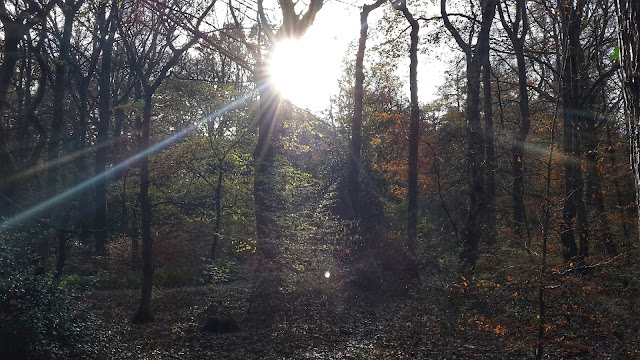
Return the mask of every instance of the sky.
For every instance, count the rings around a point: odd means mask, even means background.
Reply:
[[[319,113],[328,107],[331,95],[337,94],[338,88],[338,81],[341,76],[345,55],[350,60],[355,59],[355,51],[347,54],[350,44],[356,44],[359,36],[360,27],[359,20],[360,5],[354,6],[335,0],[329,0],[318,13],[315,21],[299,44],[290,44],[286,46],[299,51],[290,51],[284,50],[280,56],[283,60],[278,71],[286,84],[287,89],[282,89],[284,96],[297,106],[308,109],[315,113]],[[419,58],[418,79],[419,101],[424,103],[435,99],[435,92],[444,80],[443,76],[445,67],[444,62],[437,60],[432,56],[421,54]],[[398,74],[405,83],[407,98],[409,93],[408,74],[408,53],[407,60],[402,62],[405,66],[399,67]],[[383,10],[379,9],[371,13],[369,23],[370,29],[374,26],[374,22],[381,17]],[[293,58],[293,53],[302,54],[301,59]],[[374,43],[369,40],[366,46],[369,50]]]

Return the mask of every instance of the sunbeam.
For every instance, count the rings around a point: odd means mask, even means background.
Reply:
[[[203,117],[187,128],[151,146],[145,150],[139,153],[134,155],[100,174],[97,174],[93,177],[49,199],[45,200],[18,214],[5,220],[0,225],[0,232],[6,232],[15,226],[31,218],[39,215],[59,203],[63,202],[94,184],[102,178],[105,178],[122,169],[134,164],[142,158],[165,148],[175,141],[183,137],[195,129],[202,124],[238,106],[256,94],[258,90],[255,90],[250,93],[238,99],[212,114]],[[68,159],[63,162],[69,161]]]
[[[53,161],[51,161],[33,166],[20,172],[9,176],[6,181],[7,184],[17,183],[18,181],[22,181],[33,175],[44,171],[52,167],[63,165],[72,161],[83,155],[102,148],[110,146],[118,141],[121,137],[109,139],[107,142],[77,151],[73,152]]]

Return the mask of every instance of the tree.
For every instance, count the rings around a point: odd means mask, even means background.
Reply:
[[[266,61],[260,58],[256,59],[258,63],[253,72],[255,81],[259,94],[260,112],[258,120],[258,140],[255,150],[254,194],[256,210],[256,229],[259,243],[258,247],[268,253],[273,251],[265,249],[265,240],[273,240],[277,235],[277,230],[274,226],[274,217],[281,209],[282,205],[274,188],[275,161],[282,152],[280,140],[282,129],[282,120],[279,115],[282,97],[269,81],[268,56]],[[282,24],[276,32],[271,29],[263,8],[263,0],[258,0],[258,12],[260,16],[261,26],[273,46],[279,41],[302,37],[313,22],[318,11],[322,8],[323,0],[311,0],[307,10],[300,15],[296,14],[294,1],[290,0],[284,0],[280,1]]]
[[[382,5],[386,0],[379,0],[370,5],[364,5],[360,14],[360,34],[356,56],[355,71],[355,84],[353,92],[354,103],[353,106],[353,113],[351,121],[351,135],[349,152],[347,164],[347,187],[349,190],[349,206],[347,206],[347,212],[346,217],[357,220],[360,220],[360,194],[361,190],[360,181],[361,158],[362,136],[363,103],[364,93],[364,82],[365,78],[364,69],[364,61],[368,31],[368,19],[369,13]]]
[[[460,255],[464,272],[473,272],[478,255],[478,245],[484,236],[482,227],[487,215],[487,206],[484,196],[484,155],[484,143],[482,127],[480,119],[480,77],[484,63],[488,57],[490,31],[496,9],[497,0],[480,0],[481,12],[481,21],[475,45],[465,41],[460,33],[450,21],[446,8],[446,0],[441,0],[441,12],[445,26],[465,54],[467,69],[467,101],[465,110],[467,123],[467,137],[469,142],[468,161],[470,183],[469,188],[469,207],[463,237],[463,249]],[[471,27],[470,40],[474,34],[475,22]]]
[[[636,202],[638,206],[638,214],[640,214],[640,93],[640,2],[631,0],[616,0],[617,9],[619,56],[620,63],[622,64],[622,75],[623,91],[625,107],[625,114],[629,128],[629,133],[631,145],[631,166],[634,176],[636,191]]]
[[[102,51],[102,60],[98,77],[99,89],[98,107],[97,146],[95,158],[95,174],[98,178],[95,187],[95,247],[97,255],[104,255],[104,248],[106,241],[107,229],[107,195],[106,188],[107,180],[104,174],[106,170],[108,149],[107,145],[109,126],[111,122],[111,110],[112,88],[111,83],[113,47],[115,40],[116,27],[115,18],[118,4],[116,0],[102,3],[98,11],[98,25],[101,36],[99,40]],[[109,6],[109,16],[106,15],[107,6]]]
[[[411,116],[409,139],[408,176],[408,212],[407,235],[407,244],[411,254],[415,254],[417,245],[418,192],[418,158],[420,134],[420,111],[418,101],[417,67],[418,63],[417,53],[418,49],[418,42],[419,24],[408,9],[406,4],[406,0],[398,0],[393,2],[393,7],[401,12],[411,26],[410,40],[410,98]]]
[[[68,69],[73,28],[76,14],[85,0],[64,0],[60,0],[58,4],[62,11],[64,18],[63,27],[59,41],[59,50],[54,69],[53,104],[50,136],[47,148],[47,160],[52,166],[48,167],[46,183],[46,195],[52,199],[58,192],[58,185],[63,182],[59,179],[61,169],[56,163],[61,156],[62,145],[65,134],[65,126],[69,120],[65,105],[67,91]],[[69,212],[64,201],[51,207],[51,222],[55,230],[58,247],[58,257],[56,269],[58,276],[62,273],[66,257],[67,230],[64,228],[69,218]]]
[[[189,33],[185,35],[178,32],[178,26],[186,27],[183,23],[176,21],[175,12],[181,12],[181,9],[173,8],[172,4],[159,2],[126,3],[121,11],[123,16],[119,17],[118,29],[129,58],[129,64],[141,86],[143,98],[143,109],[139,124],[140,138],[139,146],[140,186],[139,198],[141,211],[142,265],[143,278],[140,307],[133,319],[134,322],[148,322],[154,320],[151,311],[151,299],[153,275],[152,251],[153,241],[151,234],[152,210],[149,195],[149,154],[153,150],[150,145],[150,127],[153,105],[153,95],[168,75],[170,70],[177,65],[183,54],[199,40],[198,33],[200,26],[215,4],[213,0],[188,26]],[[187,38],[180,44],[181,35]],[[145,19],[138,23],[137,19]]]
[[[514,228],[517,236],[523,239],[525,226],[528,234],[528,227],[526,224],[524,200],[524,182],[525,156],[524,152],[526,140],[530,129],[530,123],[529,100],[527,82],[527,72],[524,50],[525,41],[529,28],[529,24],[525,0],[517,0],[515,4],[515,17],[511,17],[509,11],[505,17],[505,12],[501,1],[498,5],[499,14],[502,25],[510,40],[514,50],[517,64],[519,99],[519,106],[521,119],[519,128],[516,134],[512,148],[512,161],[513,181],[512,186],[513,218]],[[508,9],[506,2],[504,7]]]
[[[30,29],[39,24],[44,28],[46,16],[55,5],[57,1],[51,0],[44,3],[39,1],[29,0],[14,5],[13,9],[7,8],[7,4],[3,1],[0,5],[0,20],[4,29],[3,60],[0,66],[0,119],[3,117],[7,103],[7,96],[15,71],[16,65],[20,57],[19,45],[27,35]],[[15,171],[15,159],[12,155],[8,141],[9,137],[5,130],[5,125],[0,121],[0,174],[10,174]],[[4,175],[0,181],[0,192],[5,196],[12,196],[14,189],[10,178]],[[8,210],[4,206],[0,208],[0,214],[8,214]],[[44,61],[39,63],[43,65]]]

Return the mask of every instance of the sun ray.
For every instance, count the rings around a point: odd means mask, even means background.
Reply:
[[[54,206],[67,200],[92,186],[101,179],[109,176],[125,168],[133,165],[145,156],[148,156],[167,147],[177,140],[185,136],[202,124],[227,112],[242,104],[247,100],[255,96],[258,91],[254,91],[249,94],[242,97],[230,103],[221,109],[207,116],[203,117],[188,127],[160,141],[146,149],[132,156],[118,164],[95,176],[50,198],[45,200],[14,216],[7,219],[0,223],[0,233],[7,232],[21,223],[34,217],[41,215]]]

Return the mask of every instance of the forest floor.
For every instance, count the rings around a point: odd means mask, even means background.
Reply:
[[[538,326],[535,306],[529,300],[518,306],[512,290],[500,291],[500,295],[460,290],[460,286],[414,285],[404,287],[397,282],[389,281],[386,286],[366,291],[345,287],[329,295],[314,294],[297,299],[272,316],[260,317],[247,313],[251,284],[245,280],[180,288],[154,288],[153,304],[155,321],[148,324],[132,324],[130,320],[138,304],[139,292],[132,290],[94,290],[77,297],[99,321],[103,337],[109,339],[108,350],[110,359],[472,359],[533,359],[535,355]],[[548,321],[544,359],[640,359],[640,341],[635,330],[629,328],[616,335],[603,327],[592,326],[571,315]],[[201,330],[207,318],[221,311],[238,321],[239,331],[221,334]],[[603,319],[590,319],[599,325]]]

